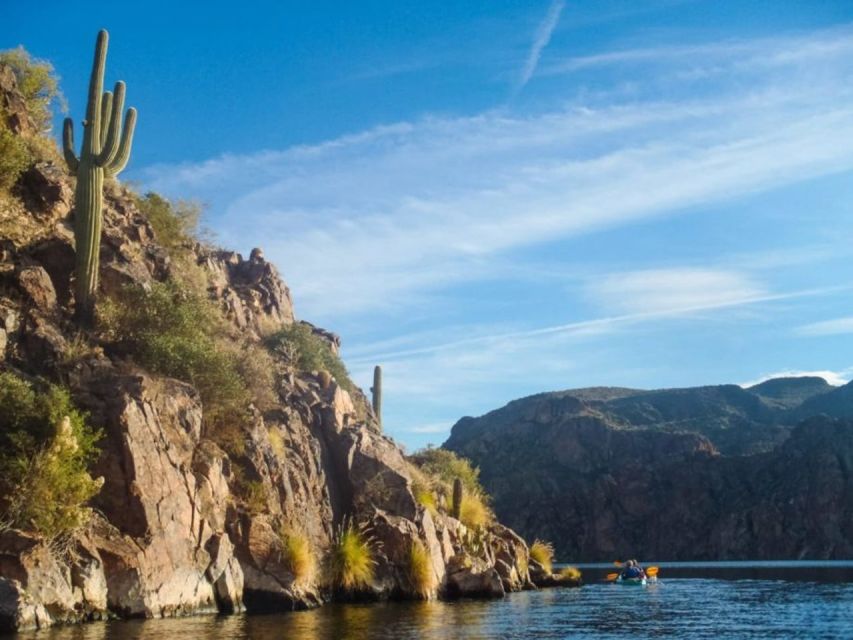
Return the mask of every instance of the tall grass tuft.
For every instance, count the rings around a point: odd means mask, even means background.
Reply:
[[[552,543],[536,539],[530,547],[529,552],[530,557],[541,565],[548,574],[553,573],[553,567],[554,549]]]
[[[357,526],[351,521],[345,521],[339,528],[330,552],[329,560],[330,578],[333,587],[344,591],[351,592],[367,589],[373,580],[375,562],[372,548],[374,541],[365,528]]]
[[[562,581],[578,581],[581,579],[582,575],[580,570],[574,567],[569,566],[561,569],[558,573],[558,578]]]
[[[289,571],[293,574],[295,584],[302,585],[312,582],[316,574],[316,559],[309,540],[305,534],[299,531],[285,530],[281,534],[281,539],[283,551],[283,559]]]
[[[432,567],[430,555],[421,540],[415,539],[409,547],[407,561],[407,568],[408,578],[413,594],[423,599],[429,599],[436,585],[436,577]]]
[[[468,527],[473,528],[483,527],[491,521],[491,514],[483,496],[480,494],[465,493],[462,497],[460,512],[460,521]]]

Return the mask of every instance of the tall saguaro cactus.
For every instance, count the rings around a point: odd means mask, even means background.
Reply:
[[[124,169],[129,159],[137,114],[134,108],[128,108],[122,128],[121,120],[125,97],[125,84],[121,81],[117,82],[113,93],[103,91],[103,82],[109,34],[102,29],[97,36],[94,60],[89,87],[86,118],[83,122],[83,141],[79,157],[75,154],[73,123],[71,118],[65,118],[63,133],[64,156],[70,171],[78,176],[75,194],[76,286],[75,295],[75,309],[78,321],[89,325],[93,320],[98,281],[100,241],[101,236],[104,178],[115,176]]]
[[[374,411],[381,428],[382,421],[381,414],[382,388],[382,371],[381,366],[377,365],[374,369],[374,373],[373,386],[371,387],[372,395],[372,403]]]
[[[453,491],[451,509],[451,516],[458,520],[461,515],[461,510],[463,498],[463,485],[460,477],[455,477],[453,484]]]

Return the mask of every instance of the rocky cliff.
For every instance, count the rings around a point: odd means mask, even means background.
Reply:
[[[445,447],[471,459],[481,470],[481,481],[494,498],[496,514],[528,538],[543,537],[554,541],[559,559],[577,561],[607,561],[632,557],[663,560],[850,558],[853,551],[853,384],[836,389],[817,378],[774,379],[745,390],[735,385],[652,391],[621,389],[587,389],[543,394],[515,401],[479,418],[464,418],[455,425]]]
[[[282,531],[301,531],[320,562],[327,555],[340,524],[350,519],[368,527],[375,542],[373,580],[357,597],[375,598],[468,595],[499,596],[512,589],[531,588],[527,545],[510,530],[494,522],[479,534],[482,544],[471,545],[466,527],[440,509],[425,509],[412,494],[412,467],[396,444],[383,434],[364,394],[321,371],[303,371],[265,347],[262,337],[296,323],[290,292],[258,249],[248,258],[199,244],[183,248],[225,324],[228,340],[267,353],[274,397],[261,404],[249,404],[235,422],[230,451],[206,424],[206,408],[195,385],[155,373],[141,365],[132,349],[97,331],[81,331],[73,322],[72,276],[74,259],[72,181],[48,155],[27,167],[0,206],[0,367],[22,379],[63,385],[102,435],[92,476],[103,478],[103,486],[92,502],[94,515],[85,526],[64,537],[60,547],[35,532],[0,525],[0,628],[14,629],[117,616],[168,616],[189,613],[296,609],[315,606],[337,596],[322,577],[299,580],[286,560]],[[117,183],[106,188],[99,293],[105,301],[130,286],[145,291],[173,278],[179,266],[139,206],[139,198]],[[14,136],[37,136],[9,69],[0,68],[0,112]],[[412,584],[408,555],[416,542],[426,549],[430,578],[426,592]],[[332,333],[304,324],[335,354],[340,341]],[[8,428],[7,416],[0,415],[0,428]]]

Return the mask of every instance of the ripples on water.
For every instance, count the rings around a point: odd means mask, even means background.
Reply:
[[[447,603],[396,603],[365,605],[333,605],[307,612],[260,616],[198,617],[181,619],[100,623],[14,636],[15,640],[162,640],[229,638],[259,640],[299,639],[372,640],[398,640],[431,639],[442,640],[594,638],[655,637],[678,638],[853,638],[853,583],[846,569],[846,581],[822,582],[808,573],[788,571],[789,580],[753,579],[664,578],[659,584],[637,587],[597,583],[578,589],[555,589],[513,594],[501,601],[462,601]],[[709,566],[693,573],[708,573]],[[604,570],[588,572],[596,577]],[[755,575],[754,566],[746,575]],[[835,581],[838,575],[828,574]]]

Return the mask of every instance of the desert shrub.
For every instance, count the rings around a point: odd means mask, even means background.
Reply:
[[[482,495],[478,493],[464,493],[462,499],[460,513],[460,521],[468,527],[475,528],[482,527],[489,523],[491,519],[491,513]]]
[[[286,456],[286,450],[284,438],[280,429],[273,427],[268,427],[268,436],[272,450],[278,459],[283,462]]]
[[[84,525],[90,517],[90,511],[85,505],[101,488],[103,479],[93,480],[86,467],[98,453],[95,444],[100,435],[86,424],[85,416],[74,407],[67,391],[54,386],[37,390],[28,382],[13,374],[8,372],[0,374],[0,497],[0,505],[6,525],[34,531],[52,539]]]
[[[435,494],[430,486],[421,481],[415,480],[412,485],[412,492],[417,502],[428,510],[434,516],[437,512],[437,502]]]
[[[200,228],[200,222],[203,212],[202,206],[196,202],[179,200],[173,202],[153,192],[149,192],[142,196],[135,196],[135,202],[140,212],[149,222],[154,232],[157,243],[167,251],[171,260],[170,272],[174,280],[183,288],[205,297],[209,284],[209,275],[197,262],[197,257],[193,250],[195,243],[201,240],[207,233]]]
[[[267,495],[265,488],[262,482],[253,480],[242,483],[239,489],[243,499],[246,509],[251,515],[256,516],[264,513],[268,510]]]
[[[19,177],[29,166],[32,160],[29,148],[23,139],[15,135],[6,127],[5,120],[0,116],[0,190],[7,191],[15,184]]]
[[[553,568],[554,549],[552,543],[536,539],[530,547],[529,552],[530,558],[534,560],[542,566],[547,573],[552,573]]]
[[[406,566],[408,579],[412,593],[424,599],[428,599],[436,585],[436,576],[433,570],[431,559],[427,550],[421,541],[416,539],[412,543],[408,549]]]
[[[291,530],[282,530],[281,538],[283,553],[283,560],[289,571],[293,574],[295,583],[300,584],[311,583],[316,573],[316,559],[308,537],[304,533]]]
[[[148,291],[138,286],[127,287],[114,297],[105,301],[101,309],[101,322],[106,334],[129,351],[137,362],[152,372],[170,376],[192,384],[199,392],[203,403],[206,432],[215,439],[217,431],[226,429],[229,424],[239,424],[245,419],[246,409],[252,398],[247,383],[242,377],[232,354],[217,341],[222,330],[219,324],[219,312],[211,302],[193,293],[185,291],[172,282],[160,283],[154,282]]]
[[[333,353],[328,344],[323,338],[315,334],[308,325],[301,323],[294,323],[266,337],[265,342],[270,350],[289,360],[296,369],[307,372],[325,370],[346,390],[352,392],[355,388],[350,378],[347,370],[340,357]]]
[[[346,521],[340,527],[335,537],[329,556],[329,576],[333,587],[345,591],[356,591],[368,588],[373,579],[375,562],[372,547],[374,541],[365,528],[357,526],[351,521]]]
[[[16,77],[18,88],[25,100],[28,112],[41,132],[49,130],[52,116],[51,109],[53,103],[58,103],[61,110],[65,111],[66,107],[65,99],[58,87],[58,79],[50,62],[33,58],[23,47],[12,49],[0,52],[0,63],[10,66]]]
[[[410,458],[424,473],[437,477],[443,484],[451,486],[456,476],[461,479],[466,494],[469,493],[486,496],[479,480],[479,469],[471,465],[470,461],[457,455],[451,451],[428,447],[413,454]]]
[[[200,204],[190,201],[177,201],[173,203],[157,193],[149,192],[142,196],[137,196],[136,201],[137,207],[150,223],[156,235],[156,241],[170,252],[188,245],[194,241],[198,232],[202,209]]]

